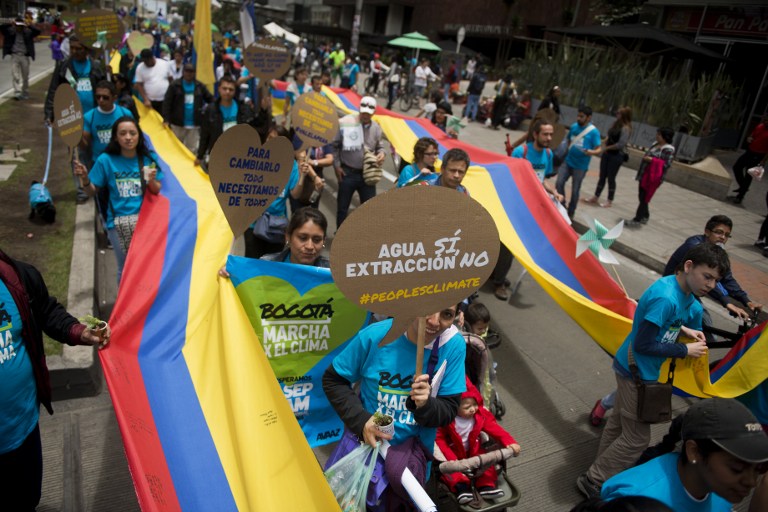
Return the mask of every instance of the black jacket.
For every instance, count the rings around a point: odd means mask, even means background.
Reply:
[[[17,33],[14,24],[8,24],[0,26],[0,30],[4,36],[3,51],[3,59],[8,55],[11,55]],[[33,61],[35,58],[34,38],[40,34],[40,30],[31,26],[25,26],[22,32],[24,41],[26,48],[26,56],[30,57]]]
[[[42,331],[53,339],[71,345],[82,344],[80,338],[86,326],[78,322],[55,298],[50,296],[44,280],[37,269],[31,265],[12,259],[0,249],[0,277],[13,297],[22,319],[22,334],[32,365],[37,387],[38,399],[52,415],[50,378],[45,359]]]
[[[219,98],[216,101],[207,105],[204,109],[202,114],[201,131],[197,158],[202,160],[205,155],[210,152],[218,138],[223,132],[223,117],[219,108],[220,102]],[[238,104],[237,124],[254,124],[254,115],[253,110],[250,105],[234,100]]]
[[[71,63],[71,57],[59,62],[56,67],[52,76],[44,107],[45,120],[54,121],[53,104],[56,90],[61,83],[68,83],[66,76],[68,69],[75,78],[77,75]],[[101,81],[106,79],[106,75],[97,62],[91,59],[91,70],[89,76],[93,93],[95,96],[96,85]],[[94,105],[97,104],[94,97]]]
[[[167,90],[163,103],[162,114],[165,121],[177,126],[184,126],[184,118],[185,96],[182,79],[176,79],[170,85]],[[195,80],[194,99],[194,105],[193,109],[194,117],[193,122],[195,126],[200,126],[204,104],[208,104],[214,101],[213,97],[202,82]]]

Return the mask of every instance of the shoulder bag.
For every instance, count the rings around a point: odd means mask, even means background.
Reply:
[[[669,368],[668,380],[664,383],[658,382],[644,382],[640,379],[639,370],[633,355],[632,346],[631,341],[628,348],[628,358],[630,370],[638,392],[637,405],[637,416],[640,421],[647,423],[662,423],[671,421],[672,411],[671,401],[672,397],[673,383],[676,360],[672,358]]]

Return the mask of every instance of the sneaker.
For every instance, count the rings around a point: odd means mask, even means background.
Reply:
[[[768,247],[765,247],[762,251],[762,255],[765,257],[768,257]]]
[[[478,490],[479,493],[483,498],[498,499],[504,496],[504,491],[501,489],[488,486],[486,487],[480,487]]]
[[[633,219],[629,220],[625,220],[624,226],[632,228],[636,227],[640,227],[641,225],[641,221]]]
[[[648,223],[649,219],[650,218],[643,218],[639,220],[639,222],[640,224],[645,225]]]
[[[760,249],[764,249],[765,248],[767,244],[765,240],[759,239],[760,240],[756,240],[753,245],[758,248]]]
[[[595,427],[599,427],[603,424],[604,418],[606,411],[602,404],[600,398],[595,404],[593,408],[590,413],[590,424]]]
[[[601,485],[595,483],[588,477],[586,473],[583,473],[577,478],[576,485],[580,492],[585,495],[588,499],[595,498],[599,498],[601,493]]]
[[[470,492],[464,492],[457,494],[457,499],[458,503],[462,505],[467,504],[473,501],[474,498],[472,493]]]

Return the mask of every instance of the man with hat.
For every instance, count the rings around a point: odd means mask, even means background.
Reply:
[[[13,23],[0,25],[0,30],[4,36],[3,49],[3,58],[10,54],[12,59],[12,75],[15,95],[14,100],[29,99],[28,86],[30,59],[35,60],[34,38],[40,34],[40,30],[32,26],[29,26],[18,16]]]
[[[354,192],[358,192],[361,204],[377,195],[375,185],[367,185],[363,178],[363,165],[366,151],[374,152],[378,166],[383,163],[385,155],[382,143],[383,132],[379,124],[372,120],[377,104],[376,99],[370,96],[366,96],[361,99],[359,114],[349,114],[340,119],[339,123],[340,129],[332,145],[333,149],[333,161],[338,182],[337,209],[337,230],[346,217]]]
[[[200,130],[203,106],[214,101],[213,96],[201,82],[195,79],[195,64],[188,63],[183,65],[182,72],[182,78],[174,80],[167,89],[163,102],[162,113],[165,125],[170,127],[177,137],[193,154],[197,154],[200,135]]]
[[[169,63],[162,59],[156,59],[150,48],[144,48],[140,54],[141,62],[136,69],[135,78],[136,87],[144,103],[147,108],[153,108],[162,115],[163,101],[172,79],[172,74]]]

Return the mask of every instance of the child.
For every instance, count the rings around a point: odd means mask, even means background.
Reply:
[[[488,333],[488,328],[491,320],[490,313],[486,306],[479,302],[474,302],[468,306],[465,314],[466,330],[468,332],[479,336],[485,338]]]
[[[480,433],[484,432],[501,445],[514,451],[516,457],[520,452],[520,447],[512,436],[499,425],[491,413],[483,405],[482,396],[468,378],[466,382],[467,391],[462,394],[457,416],[451,424],[438,429],[436,443],[448,461],[468,458],[485,452],[480,443]],[[473,500],[469,478],[460,472],[440,476],[457,498],[459,504],[466,504]],[[496,499],[504,496],[504,492],[496,487],[497,473],[495,467],[491,466],[474,480],[480,495],[485,498]]]

